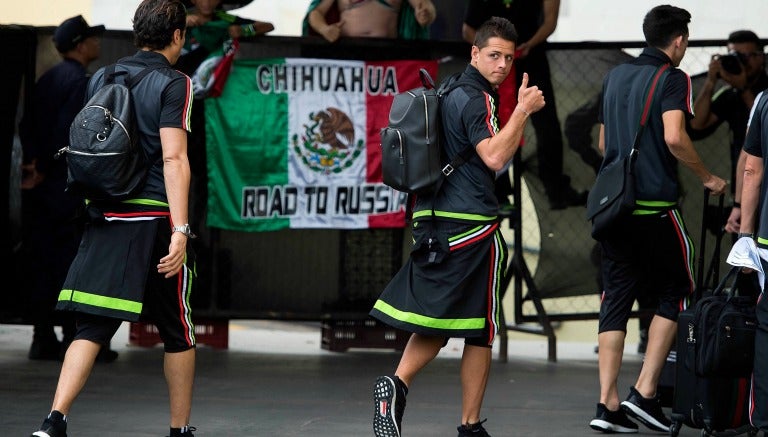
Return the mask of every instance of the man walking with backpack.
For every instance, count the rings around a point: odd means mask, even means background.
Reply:
[[[408,391],[417,373],[434,358],[450,337],[465,337],[461,369],[463,396],[458,436],[487,436],[480,413],[491,363],[491,348],[499,327],[500,283],[506,266],[507,248],[499,228],[498,201],[494,193],[495,172],[503,168],[517,150],[528,116],[544,107],[544,99],[538,87],[528,87],[528,78],[525,74],[518,95],[518,105],[503,127],[499,129],[497,88],[511,71],[517,36],[514,25],[504,18],[492,18],[478,28],[471,52],[471,61],[459,79],[460,86],[452,90],[440,103],[443,149],[448,163],[468,147],[475,150],[470,159],[446,177],[438,193],[418,196],[414,207],[412,232],[415,241],[410,258],[388,285],[371,311],[372,316],[390,325],[413,333],[393,376],[379,376],[374,387],[374,433],[377,437],[402,435],[401,425]]]
[[[90,202],[87,209],[89,220],[77,255],[71,266],[56,309],[76,311],[77,333],[65,356],[51,410],[35,437],[66,437],[67,416],[75,399],[85,385],[100,347],[108,343],[124,320],[136,320],[144,314],[157,326],[165,347],[164,369],[170,397],[170,437],[191,436],[194,429],[189,427],[195,362],[195,339],[188,300],[193,278],[193,260],[188,258],[187,239],[193,236],[187,223],[190,173],[187,155],[187,135],[192,98],[190,78],[172,68],[179,57],[185,40],[186,12],[181,0],[145,0],[138,6],[133,20],[135,44],[140,50],[133,56],[120,60],[115,69],[126,74],[128,80],[148,68],[153,69],[131,89],[140,144],[151,165],[143,189],[122,201],[99,200]],[[90,98],[105,82],[105,69],[101,68],[91,79],[85,98]]]

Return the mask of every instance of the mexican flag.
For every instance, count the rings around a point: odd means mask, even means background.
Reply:
[[[406,195],[383,185],[381,174],[380,129],[387,125],[389,109],[395,94],[420,86],[419,68],[426,68],[433,77],[437,77],[437,61],[412,60],[372,62],[298,58],[236,60],[221,97],[206,100],[205,106],[209,194],[207,222],[209,226],[238,231],[266,231],[287,228],[341,228],[345,229],[403,227]]]

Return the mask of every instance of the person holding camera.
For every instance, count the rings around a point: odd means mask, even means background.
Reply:
[[[689,132],[692,139],[697,140],[711,135],[723,122],[727,122],[731,133],[731,189],[734,196],[734,205],[725,226],[726,231],[738,234],[741,213],[740,209],[741,173],[736,168],[743,168],[742,147],[744,143],[749,113],[757,94],[768,87],[768,76],[765,70],[765,56],[762,42],[755,33],[749,30],[736,30],[729,35],[727,41],[728,54],[723,55],[719,54],[713,55],[708,70],[706,80],[694,103],[695,118],[690,121]],[[716,90],[717,82],[722,79],[728,86]]]

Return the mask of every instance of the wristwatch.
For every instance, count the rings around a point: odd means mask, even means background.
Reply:
[[[180,232],[189,238],[196,238],[196,236],[191,230],[191,228],[189,224],[185,224],[178,226],[174,226],[172,229],[173,232]]]

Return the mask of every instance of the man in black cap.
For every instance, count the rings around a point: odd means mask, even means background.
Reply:
[[[81,213],[83,199],[65,191],[67,175],[66,163],[63,159],[55,160],[54,156],[58,150],[68,144],[70,124],[83,105],[88,76],[86,67],[100,56],[100,36],[105,30],[104,26],[90,26],[81,15],[66,20],[54,31],[53,42],[64,59],[43,74],[36,83],[33,100],[27,104],[31,107],[19,126],[24,153],[23,205],[24,211],[25,243],[30,262],[30,311],[35,334],[27,357],[37,360],[59,360],[74,335],[74,322],[64,314],[55,314],[53,310],[68,268],[76,253],[81,237]],[[100,359],[107,361],[115,360],[117,352],[105,350]],[[62,324],[63,341],[59,342],[54,329],[55,324]]]
[[[66,56],[73,50],[77,50],[80,44],[90,41],[92,45],[96,46],[95,56],[88,61],[98,58],[99,52],[99,37],[104,33],[105,27],[101,25],[91,27],[81,15],[70,18],[61,23],[54,33],[53,38],[54,43],[58,51]]]

